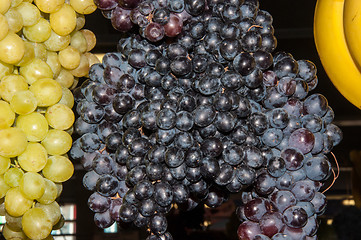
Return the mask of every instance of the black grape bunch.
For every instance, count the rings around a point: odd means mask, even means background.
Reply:
[[[168,230],[167,214],[176,206],[182,210],[189,211],[201,204],[214,208],[227,201],[231,193],[242,193],[242,204],[236,209],[241,223],[237,232],[240,239],[314,239],[318,228],[317,216],[323,213],[326,205],[326,197],[321,193],[323,184],[331,175],[331,165],[327,154],[341,141],[342,131],[332,123],[335,114],[323,95],[311,92],[318,83],[316,66],[308,60],[295,60],[291,54],[283,52],[273,53],[277,45],[272,24],[273,18],[268,12],[260,9],[257,0],[203,0],[191,1],[176,0],[172,1],[120,1],[105,10],[106,4],[113,1],[96,1],[105,16],[116,16],[116,12],[128,11],[128,15],[121,15],[117,22],[129,22],[128,27],[138,24],[140,33],[132,31],[119,40],[116,52],[106,53],[101,63],[92,65],[87,80],[74,90],[78,118],[73,128],[77,136],[70,154],[73,159],[80,161],[87,172],[83,179],[84,187],[93,192],[88,201],[89,208],[95,212],[94,219],[97,226],[104,228],[111,226],[114,222],[131,224],[148,230],[148,240],[163,239],[173,239]],[[155,43],[145,29],[153,24],[166,28],[167,23],[162,24],[157,21],[180,15],[187,17],[181,18],[182,26],[178,33],[170,36],[166,34]]]

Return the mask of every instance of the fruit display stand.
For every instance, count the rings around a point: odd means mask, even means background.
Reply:
[[[334,112],[324,94],[318,93],[317,83],[325,84],[320,76],[327,78],[303,53],[293,54],[293,48],[283,52],[282,37],[278,40],[272,15],[256,0],[195,0],[154,1],[120,0],[70,1],[48,0],[22,1],[17,0],[0,5],[0,25],[5,40],[0,40],[4,55],[0,55],[4,71],[0,84],[0,95],[4,101],[2,111],[6,112],[1,130],[0,153],[4,163],[1,190],[4,196],[2,211],[6,221],[2,232],[7,240],[16,235],[20,239],[58,239],[57,234],[47,236],[52,229],[65,238],[74,239],[163,239],[191,239],[190,235],[212,239],[315,239],[320,217],[326,210],[326,198],[324,194],[339,175],[331,150],[340,143],[343,133],[334,121]],[[81,28],[92,29],[92,24],[87,25],[83,14],[91,14],[97,7],[94,24],[111,26],[122,33],[111,30],[110,38]],[[95,46],[95,36],[112,42],[99,62],[89,50],[100,51],[102,42]],[[30,98],[35,95],[31,110],[24,112],[15,104]],[[71,218],[63,219],[55,200],[62,191],[59,202],[70,211]],[[55,182],[54,199],[42,204],[47,187]],[[44,148],[43,163],[33,158]],[[30,133],[27,129],[41,123],[45,126]],[[325,12],[321,6],[327,1],[321,0],[315,11]],[[326,32],[318,33],[315,27],[316,42]],[[70,226],[75,231],[64,234],[61,225],[66,230]],[[23,26],[16,26],[16,17],[23,20]],[[46,231],[35,228],[36,220]],[[228,236],[216,229],[229,229]],[[318,23],[316,14],[315,26],[326,26],[326,23]],[[17,153],[6,152],[16,148]],[[64,190],[59,186],[64,181]],[[197,219],[196,225],[190,223]],[[19,195],[24,203],[19,202]]]

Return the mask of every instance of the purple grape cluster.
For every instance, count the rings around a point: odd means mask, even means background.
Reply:
[[[199,0],[195,1],[185,0],[174,0],[170,1],[166,0],[154,0],[150,1],[136,0],[94,0],[95,4],[101,11],[104,17],[110,19],[113,27],[117,30],[123,32],[127,32],[134,28],[138,28],[141,35],[152,42],[157,42],[161,40],[165,37],[174,37],[181,33],[183,26],[183,21],[193,16],[199,16],[205,11],[206,7],[205,1]]]
[[[241,224],[238,229],[238,235],[240,239],[316,239],[316,234],[318,227],[317,216],[322,215],[326,206],[326,196],[319,191],[332,172],[327,155],[342,139],[342,131],[332,123],[334,116],[333,112],[324,96],[318,93],[307,96],[309,91],[314,89],[317,84],[316,67],[310,62],[305,60],[295,61],[290,54],[282,53],[276,53],[274,57],[273,69],[263,73],[264,83],[267,87],[266,95],[257,114],[257,118],[253,124],[259,133],[264,145],[272,151],[272,155],[268,159],[265,167],[258,170],[254,186],[250,191],[243,193],[243,205],[238,207],[237,211]]]
[[[325,97],[320,94],[307,94],[317,86],[316,66],[308,60],[295,60],[291,54],[283,52],[272,54],[278,42],[273,34],[272,17],[268,12],[259,9],[258,0],[233,0],[225,2],[217,0],[174,1],[118,1],[115,9],[103,9],[109,11],[129,11],[129,19],[138,11],[145,16],[156,17],[155,11],[161,9],[173,12],[186,12],[191,14],[182,20],[182,30],[175,38],[162,40],[156,43],[145,34],[130,34],[119,40],[117,53],[106,53],[101,64],[95,64],[91,67],[88,79],[74,91],[78,118],[74,126],[78,139],[74,141],[70,154],[72,158],[80,160],[86,171],[82,182],[87,189],[94,192],[89,198],[88,205],[95,212],[94,219],[98,227],[105,228],[116,222],[131,223],[138,227],[146,227],[150,234],[147,240],[173,239],[167,228],[167,214],[175,204],[181,209],[190,210],[201,204],[216,208],[226,201],[231,193],[243,193],[243,205],[237,209],[241,222],[238,233],[240,239],[297,239],[292,236],[313,237],[317,229],[316,217],[324,211],[325,197],[318,191],[331,173],[331,165],[326,155],[341,141],[342,133],[338,127],[332,123],[334,114]],[[123,14],[120,19],[129,20]],[[152,10],[144,11],[146,5]]]

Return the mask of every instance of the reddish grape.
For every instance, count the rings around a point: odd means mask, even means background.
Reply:
[[[118,6],[118,1],[116,0],[94,0],[95,5],[101,10],[111,10]]]
[[[312,132],[307,129],[303,128],[301,128],[296,130],[290,135],[289,142],[289,146],[292,147],[298,148],[304,154],[308,153],[309,152],[313,149],[315,141],[315,138]]]
[[[293,171],[298,169],[302,167],[303,165],[304,156],[298,149],[294,148],[285,148],[281,153],[281,157],[285,160],[286,166],[287,169]]]
[[[116,7],[113,11],[111,21],[113,27],[117,30],[123,32],[129,31],[133,26],[133,24],[130,19],[130,10],[127,10],[120,7]]]
[[[253,240],[256,235],[261,234],[261,230],[258,223],[250,221],[245,221],[238,227],[237,234],[240,240]]]
[[[284,225],[282,218],[282,214],[281,214],[278,212],[274,212],[270,213],[267,213],[263,215],[259,222],[261,230],[262,230],[263,234],[269,236],[267,237],[271,237],[275,234],[279,232],[280,232]]]
[[[245,204],[244,209],[244,213],[247,218],[252,221],[258,222],[264,214],[268,212],[269,211],[271,207],[269,202],[261,198],[256,198],[252,200]]]
[[[164,25],[165,35],[169,37],[174,37],[178,35],[182,30],[183,26],[183,22],[181,18],[176,15],[172,14],[170,14],[170,17],[168,23]]]
[[[145,29],[145,35],[147,39],[153,42],[156,42],[164,38],[165,30],[163,26],[158,23],[154,22],[151,22]]]

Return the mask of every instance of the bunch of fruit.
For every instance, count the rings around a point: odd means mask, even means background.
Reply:
[[[341,141],[342,133],[338,127],[332,123],[334,114],[325,97],[320,94],[307,95],[317,86],[316,66],[308,60],[295,60],[291,54],[282,52],[271,55],[277,45],[270,13],[259,9],[258,0],[233,0],[229,1],[209,0],[185,1],[138,1],[132,0],[115,2],[98,0],[97,4],[106,16],[110,16],[123,26],[143,18],[150,19],[147,26],[152,24],[157,11],[172,12],[177,8],[183,14],[181,31],[172,38],[153,38],[137,23],[142,34],[128,34],[118,42],[118,52],[106,53],[102,62],[90,67],[89,78],[73,91],[79,116],[73,127],[78,137],[74,142],[70,154],[72,158],[80,160],[87,172],[83,179],[84,187],[93,192],[88,201],[89,208],[95,212],[94,219],[98,226],[104,228],[116,222],[132,223],[138,227],[145,227],[149,232],[148,240],[173,238],[167,230],[166,215],[175,204],[181,209],[190,210],[200,204],[216,207],[227,201],[229,194],[243,192],[243,205],[237,210],[241,223],[238,233],[240,239],[315,239],[317,228],[316,217],[324,211],[325,197],[320,191],[323,184],[333,171],[326,155]],[[105,9],[108,3],[114,3],[109,9]],[[169,20],[168,14],[162,20]]]
[[[60,228],[64,222],[61,213],[59,205],[56,201],[62,191],[62,183],[70,178],[74,171],[73,163],[66,156],[72,145],[72,127],[75,117],[72,109],[74,102],[74,97],[70,89],[76,86],[79,77],[88,76],[89,66],[98,61],[96,57],[88,52],[95,46],[95,36],[91,31],[82,29],[85,23],[84,15],[92,12],[97,8],[91,0],[86,1],[72,0],[68,1],[58,0],[2,0],[0,4],[0,156],[0,181],[1,215],[5,215],[6,223],[2,230],[5,239],[53,239],[50,234],[52,230]]]

